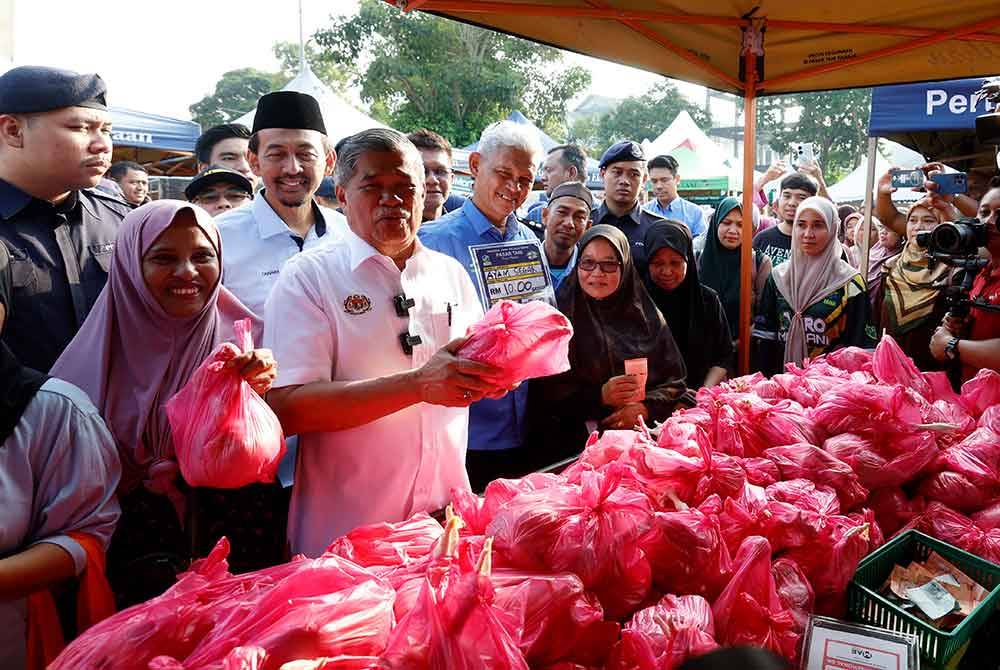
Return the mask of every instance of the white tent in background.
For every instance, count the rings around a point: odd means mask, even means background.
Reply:
[[[687,149],[693,156],[695,165],[691,169],[681,163],[681,178],[696,179],[729,176],[731,189],[740,190],[742,182],[742,162],[728,158],[723,150],[704,133],[687,111],[681,111],[669,126],[655,139],[642,141],[642,146],[647,159],[663,154],[686,153],[680,150]]]
[[[307,64],[303,64],[298,75],[286,84],[281,90],[288,91],[296,91],[310,95],[317,99],[322,112],[329,138],[334,144],[343,138],[364,130],[377,127],[384,128],[388,126],[368,116],[354,107],[321,81],[312,71]],[[255,108],[234,121],[252,127],[255,112]]]
[[[841,204],[864,202],[867,183],[867,158],[862,161],[860,165],[834,185],[828,187],[830,198],[835,202]],[[891,196],[895,202],[913,202],[927,195],[922,191],[900,188]],[[876,156],[875,174],[877,179],[893,166],[879,152]]]

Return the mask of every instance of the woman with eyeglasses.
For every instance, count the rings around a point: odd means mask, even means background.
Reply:
[[[170,587],[193,556],[206,554],[222,534],[231,540],[230,566],[234,573],[255,569],[284,560],[285,515],[275,512],[283,495],[280,484],[257,484],[233,490],[189,488],[180,474],[164,404],[188,382],[194,372],[221,341],[232,341],[234,320],[256,317],[221,284],[222,248],[216,223],[201,207],[176,200],[159,200],[140,207],[126,216],[119,232],[107,285],[82,327],[50,372],[85,391],[105,420],[117,446],[122,465],[118,496],[123,511],[108,554],[108,573],[121,607],[144,601]],[[269,350],[257,349],[228,362],[262,396],[270,389],[277,367]]]
[[[648,424],[666,419],[679,405],[693,406],[693,398],[685,386],[686,367],[666,321],[643,286],[633,263],[628,240],[620,230],[608,225],[596,225],[581,237],[577,269],[564,280],[557,295],[559,308],[570,320],[575,331],[569,348],[570,371],[532,383],[529,404],[529,434],[535,441],[534,452],[550,463],[580,452],[591,429],[631,429],[642,419]]]
[[[755,321],[754,337],[758,339],[759,369],[769,375],[780,372],[786,362],[801,365],[806,360],[846,346],[875,348],[875,331],[871,323],[871,306],[862,276],[843,257],[842,245],[837,238],[840,221],[835,205],[825,197],[813,196],[804,200],[797,208],[792,228],[792,245],[790,259],[775,267],[765,286]]]

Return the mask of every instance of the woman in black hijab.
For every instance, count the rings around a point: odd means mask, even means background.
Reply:
[[[536,452],[548,464],[580,452],[590,431],[594,429],[630,429],[636,425],[640,416],[648,423],[665,420],[678,405],[693,406],[693,398],[684,385],[686,370],[680,353],[665,320],[643,286],[634,267],[627,238],[619,229],[607,225],[597,225],[586,231],[579,244],[579,259],[575,269],[564,281],[557,294],[559,308],[572,322],[574,333],[569,349],[570,371],[532,382],[530,390],[529,425]],[[644,386],[637,374],[626,374],[626,361],[643,361],[648,371]]]
[[[666,320],[684,360],[687,371],[686,385],[692,390],[713,386],[726,379],[727,373],[733,366],[733,345],[726,315],[717,293],[699,282],[691,235],[687,226],[673,221],[661,221],[652,225],[645,234],[644,247],[649,261],[644,283],[655,304]]]

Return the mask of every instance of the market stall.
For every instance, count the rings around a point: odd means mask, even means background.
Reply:
[[[195,173],[194,154],[195,144],[201,132],[201,127],[197,123],[123,108],[111,107],[110,112],[112,123],[113,161],[130,160],[144,165],[152,175],[189,176]]]

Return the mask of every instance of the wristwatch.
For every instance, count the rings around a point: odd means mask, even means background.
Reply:
[[[956,337],[952,337],[945,346],[944,351],[945,356],[952,361],[958,360],[959,356],[958,345],[960,338]]]

